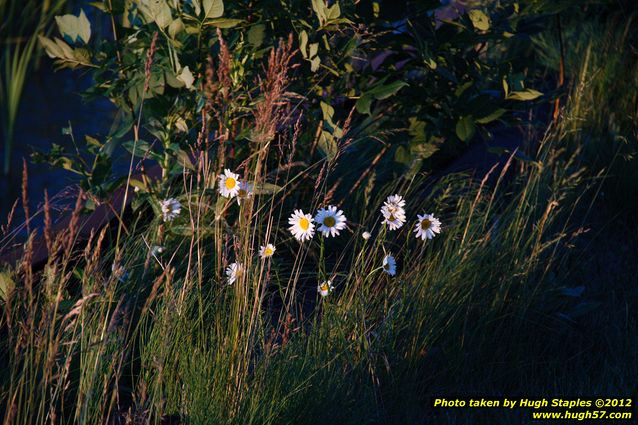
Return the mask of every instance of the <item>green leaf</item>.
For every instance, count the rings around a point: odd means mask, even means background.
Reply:
[[[327,8],[324,2],[324,0],[312,0],[312,7],[319,21],[320,25],[324,25],[327,19]]]
[[[175,39],[176,36],[185,29],[185,27],[183,21],[179,18],[173,21],[172,21],[168,28],[168,32],[171,37],[171,38]]]
[[[231,28],[236,26],[244,22],[240,19],[220,18],[214,19],[209,19],[205,21],[205,26],[213,26],[219,28]]]
[[[490,20],[488,16],[483,12],[477,9],[471,9],[468,13],[474,27],[478,30],[483,31],[487,31],[490,27]]]
[[[122,145],[127,151],[135,156],[140,157],[144,157],[151,158],[157,160],[161,160],[161,155],[152,151],[152,147],[147,142],[142,140],[138,140],[137,143],[133,140],[122,143]]]
[[[397,92],[402,88],[408,85],[406,82],[400,81],[395,81],[387,85],[383,85],[377,86],[367,92],[367,94],[374,96],[375,99],[380,100],[385,99],[393,95]]]
[[[312,43],[309,45],[308,56],[309,58],[313,58],[317,55],[319,46],[319,43]]]
[[[426,123],[417,119],[416,117],[410,117],[409,120],[410,126],[409,124],[408,133],[412,138],[411,140],[415,142],[425,142],[426,138],[425,135],[425,131]]]
[[[465,142],[469,141],[473,136],[475,132],[475,125],[472,116],[465,116],[460,119],[457,123],[456,128],[456,133],[459,138],[460,139]]]
[[[3,302],[7,302],[8,299],[13,291],[15,287],[15,283],[9,273],[5,271],[0,272],[0,298]]]
[[[411,163],[412,159],[412,158],[409,152],[405,147],[401,146],[400,146],[395,150],[394,160],[399,163],[407,166]]]
[[[83,66],[96,67],[90,61],[90,56],[87,50],[82,48],[73,49],[65,42],[59,38],[55,38],[55,41],[39,35],[38,38],[48,56],[51,58],[56,59],[56,65],[60,68],[75,68],[79,66]]]
[[[341,13],[340,7],[338,2],[337,1],[334,5],[326,9],[326,16],[327,20],[332,20],[337,19],[340,17]]]
[[[256,24],[249,29],[247,33],[247,40],[249,44],[256,48],[260,47],[263,43],[265,36],[265,24]]]
[[[161,29],[168,27],[173,21],[170,8],[165,0],[139,0],[139,7],[147,22],[155,22]]]
[[[490,114],[486,116],[479,118],[476,119],[476,122],[480,124],[486,124],[491,122],[501,117],[506,111],[505,109],[499,108]]]
[[[320,150],[326,157],[329,161],[333,159],[338,152],[338,147],[334,137],[329,131],[322,130],[318,141],[318,146]]]
[[[180,73],[175,77],[184,84],[187,89],[191,89],[193,88],[194,78],[191,71],[190,71],[188,66],[185,67],[180,70]]]
[[[202,3],[204,14],[204,19],[217,18],[221,17],[224,12],[224,7],[223,0],[203,0]]]
[[[373,99],[372,95],[367,94],[363,94],[357,101],[355,105],[357,112],[370,115],[371,113],[371,103]]]
[[[527,101],[535,99],[543,95],[543,93],[533,89],[527,89],[523,91],[510,92],[506,99],[510,100]]]
[[[253,193],[257,195],[271,194],[275,194],[279,192],[283,189],[282,187],[274,184],[268,183],[262,183],[255,185],[253,189]]]
[[[308,58],[308,55],[306,49],[308,41],[308,35],[307,33],[304,29],[299,35],[300,50],[304,58]]]
[[[74,43],[80,41],[86,44],[90,40],[91,32],[91,26],[83,10],[81,10],[79,16],[75,16],[70,14],[55,17],[60,33],[64,36],[68,36]]]
[[[315,56],[311,61],[311,70],[312,72],[316,72],[319,68],[321,61],[321,60],[319,56]]]

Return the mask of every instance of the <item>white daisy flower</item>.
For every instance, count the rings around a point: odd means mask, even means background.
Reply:
[[[421,238],[422,240],[431,239],[437,234],[441,232],[441,224],[440,220],[435,217],[431,214],[426,214],[422,215],[418,215],[418,221],[415,226],[414,231],[416,234],[416,239]]]
[[[393,205],[399,208],[403,209],[405,206],[406,202],[404,198],[400,195],[390,195],[392,196],[388,196],[388,197],[384,203],[386,205]]]
[[[366,231],[364,233],[363,231],[362,238],[365,240],[369,240],[371,237],[372,236],[370,232]]]
[[[242,181],[240,182],[239,183],[239,189],[237,193],[237,202],[239,205],[241,201],[247,199],[253,195],[253,190],[254,192],[253,186],[252,184]]]
[[[160,206],[162,214],[163,220],[165,222],[169,222],[176,218],[180,214],[181,210],[181,205],[175,198],[169,198],[164,200],[160,201]]]
[[[388,225],[389,230],[396,230],[403,226],[406,220],[404,207],[405,205],[405,201],[401,195],[390,195],[387,199],[381,209],[381,212],[384,218],[383,223]]]
[[[229,265],[226,270],[226,274],[228,281],[228,285],[232,285],[235,282],[241,279],[244,271],[242,264],[236,262]]]
[[[396,262],[395,258],[391,255],[386,255],[383,260],[383,269],[387,274],[391,276],[395,276],[396,274]]]
[[[297,209],[291,216],[288,221],[290,225],[289,229],[290,231],[296,239],[303,242],[303,241],[311,239],[314,235],[315,227],[313,223],[313,217],[309,214],[304,214],[302,210]]]
[[[274,245],[273,245],[269,243],[265,246],[261,246],[259,250],[259,256],[263,259],[270,257],[272,257],[276,249]]]
[[[323,298],[327,296],[332,292],[334,288],[332,280],[328,280],[318,285],[317,290]]]
[[[234,197],[238,195],[240,189],[239,176],[228,169],[225,169],[223,174],[219,176],[220,180],[219,185],[219,192],[223,197],[230,198]]]
[[[346,226],[346,218],[342,210],[337,210],[337,207],[333,206],[328,206],[327,208],[318,210],[315,216],[314,220],[319,226],[317,230],[323,233],[324,237],[334,236],[332,237],[339,235],[339,231],[344,229]]]

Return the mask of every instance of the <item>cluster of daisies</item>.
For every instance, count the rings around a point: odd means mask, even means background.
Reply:
[[[316,232],[320,232],[324,237],[337,237],[346,226],[347,219],[343,211],[332,204],[324,208],[320,208],[313,216],[304,212],[300,209],[295,209],[288,220],[289,230],[294,238],[301,242],[307,241],[313,238]],[[239,175],[225,169],[223,174],[219,175],[219,192],[221,196],[231,199],[236,197],[238,202],[253,195],[253,186],[246,182],[239,179]],[[380,212],[383,218],[382,224],[386,225],[388,230],[393,231],[402,227],[406,222],[405,199],[400,195],[396,194],[388,197],[381,208]],[[416,238],[422,240],[431,239],[441,232],[441,221],[432,214],[425,213],[417,215],[416,223],[413,229]],[[173,197],[160,202],[162,218],[165,222],[172,221],[181,213],[181,204]],[[244,272],[243,264],[235,262],[229,265],[226,270],[227,281],[230,286],[240,279]],[[390,276],[396,276],[396,260],[390,253],[383,258],[381,269]],[[259,255],[262,260],[268,259],[274,255],[276,249],[273,244],[268,243],[259,249]],[[322,297],[327,296],[334,288],[332,280],[328,280],[318,285],[317,290]],[[361,236],[366,240],[370,239],[371,235],[367,230]]]

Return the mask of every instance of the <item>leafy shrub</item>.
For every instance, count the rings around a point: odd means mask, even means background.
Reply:
[[[430,169],[436,164],[429,159],[440,150],[442,159],[459,152],[459,142],[469,142],[476,133],[489,138],[488,124],[520,107],[520,102],[537,98],[541,93],[526,87],[518,64],[498,53],[511,40],[525,40],[528,35],[517,32],[518,9],[514,4],[485,9],[454,9],[454,5],[439,7],[438,1],[408,1],[391,6],[334,3],[329,7],[322,0],[253,3],[193,0],[178,2],[163,0],[118,1],[93,4],[109,16],[113,30],[112,38],[100,40],[92,51],[85,44],[90,36],[90,24],[83,15],[62,17],[58,21],[62,38],[40,39],[58,67],[88,68],[94,71],[95,84],[86,96],[107,96],[119,109],[110,134],[103,139],[87,137],[88,149],[96,159],[85,163],[60,150],[36,158],[59,164],[86,177],[84,188],[104,197],[115,186],[108,171],[115,146],[120,144],[136,156],[156,161],[162,165],[165,184],[174,173],[179,173],[188,154],[200,149],[216,149],[218,165],[228,157],[241,161],[250,155],[259,138],[272,140],[288,131],[299,119],[309,131],[300,134],[297,152],[305,159],[326,158],[331,161],[343,153],[361,159],[355,167],[344,168],[343,173],[359,174],[380,154],[381,163],[395,160],[405,165],[404,171],[413,172]],[[291,67],[285,93],[274,102],[288,102],[277,123],[264,134],[256,134],[255,112],[264,105],[264,88],[260,84],[264,64],[281,39],[291,38],[297,56],[285,65]],[[146,59],[148,50],[153,50],[152,65]],[[132,142],[131,130],[139,140]]]

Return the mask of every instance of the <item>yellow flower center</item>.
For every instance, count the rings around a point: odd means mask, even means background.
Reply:
[[[333,227],[336,223],[336,222],[335,218],[331,216],[328,216],[324,218],[323,224],[328,227]]]
[[[329,289],[329,287],[327,283],[323,283],[321,286],[321,290],[324,291],[328,291]]]
[[[308,219],[304,217],[302,217],[299,221],[299,225],[301,228],[301,229],[305,231],[309,229],[310,223]]]
[[[225,185],[227,189],[232,190],[236,185],[236,181],[235,179],[231,177],[227,177],[225,181]]]
[[[427,219],[423,219],[421,222],[421,229],[424,230],[428,230],[431,226],[431,221]]]
[[[269,247],[267,247],[264,251],[264,256],[268,257],[273,255],[273,250]]]
[[[391,220],[391,222],[396,220],[395,216],[392,214],[391,213],[388,219],[390,222]]]

